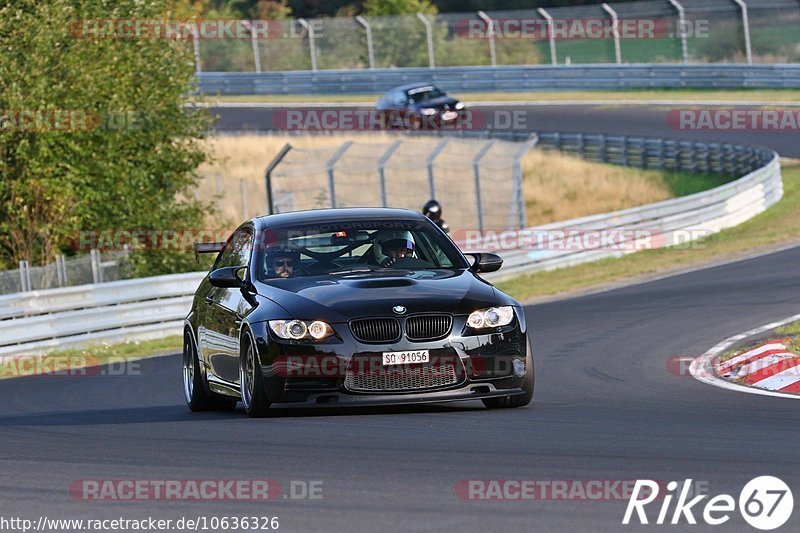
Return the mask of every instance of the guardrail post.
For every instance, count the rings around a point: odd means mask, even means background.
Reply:
[[[585,160],[585,149],[584,134],[580,132],[577,136],[578,142],[578,152],[581,158]]]
[[[31,290],[30,274],[29,269],[29,263],[25,260],[21,260],[19,263],[19,272],[20,276],[21,292],[27,292]]]
[[[268,214],[274,214],[274,199],[272,189],[272,173],[277,166],[284,158],[292,148],[291,144],[286,143],[267,166],[265,170],[265,183],[266,195]]]
[[[385,172],[385,166],[388,161],[400,146],[403,142],[401,140],[397,140],[390,145],[378,161],[378,168],[382,207],[388,207],[388,203],[386,183]]]
[[[553,18],[546,10],[542,8],[538,8],[537,11],[545,20],[547,25],[549,37],[549,41],[551,60],[551,64],[556,65],[558,64],[556,43],[554,33],[553,22]]]
[[[429,189],[429,198],[436,198],[436,194],[434,174],[434,164],[435,160],[448,144],[450,139],[444,139],[438,143],[428,155],[426,159],[426,163]]]
[[[373,39],[371,27],[368,22],[365,18],[359,15],[355,17],[356,21],[360,24],[365,28],[366,34],[368,54],[369,68],[371,69],[375,69],[374,60],[374,54]]]
[[[478,10],[477,15],[487,24],[487,33],[489,42],[490,54],[490,59],[492,67],[497,65],[496,51],[495,44],[495,39],[494,24],[491,18],[484,13],[485,12]]]
[[[687,30],[685,16],[685,11],[682,5],[676,0],[668,0],[678,13],[678,20],[682,51],[683,63],[688,65],[688,53]]]
[[[475,196],[477,209],[478,227],[480,232],[484,232],[484,224],[481,193],[480,184],[480,170],[479,166],[481,160],[492,147],[495,141],[489,141],[481,148],[472,160],[474,175]]]
[[[329,185],[330,204],[331,209],[337,207],[335,189],[335,173],[334,175],[335,166],[338,161],[350,147],[353,143],[353,141],[347,141],[342,144],[326,163]]]
[[[629,165],[628,154],[628,136],[623,136],[621,140],[621,163],[624,167]]]
[[[658,157],[657,155],[658,163],[658,169],[664,169],[665,167],[664,156],[665,158],[665,141],[663,138],[659,138],[658,145]]]
[[[310,56],[312,71],[317,71],[317,63],[315,41],[315,33],[312,25],[308,23],[304,18],[300,18],[296,21],[308,32],[309,44]]]
[[[744,0],[733,0],[741,9],[745,43],[746,59],[748,65],[752,64],[752,57],[751,40],[748,10],[748,6]]]
[[[616,63],[619,64],[622,62],[621,57],[620,36],[619,29],[619,19],[616,11],[611,8],[607,3],[603,3],[602,8],[611,16],[612,20],[612,30],[614,39],[614,43]]]
[[[96,249],[91,249],[90,252],[91,270],[92,268],[93,283],[97,284],[102,282],[102,275],[100,269],[100,264],[99,251]]]
[[[599,160],[604,163],[608,162],[607,161],[606,136],[600,134],[599,143],[599,147],[598,152]]]
[[[432,30],[432,26],[430,22],[426,16],[421,13],[417,13],[418,20],[421,20],[425,27],[426,31],[427,43],[429,62],[429,68],[435,68],[434,47],[433,43]]]

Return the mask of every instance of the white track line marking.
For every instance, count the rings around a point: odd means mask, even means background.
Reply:
[[[704,383],[726,389],[753,394],[794,399],[800,399],[800,395],[784,393],[768,390],[749,387],[735,384],[715,376],[713,370],[713,362],[716,357],[731,346],[741,340],[758,335],[800,319],[800,313],[781,320],[764,325],[730,337],[717,344],[692,362],[689,370],[693,377]]]

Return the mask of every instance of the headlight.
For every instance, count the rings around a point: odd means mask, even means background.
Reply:
[[[273,333],[280,338],[290,340],[301,340],[306,339],[321,340],[333,334],[333,329],[327,323],[320,321],[304,321],[295,319],[293,320],[275,320],[269,321],[269,326]]]
[[[458,110],[463,110],[465,107],[464,103],[460,101],[455,104],[455,109]]]
[[[467,320],[467,324],[470,328],[477,329],[481,329],[499,327],[507,325],[513,321],[514,313],[512,306],[503,306],[501,307],[493,307],[476,311],[470,314]]]
[[[435,114],[436,114],[436,109],[432,108],[422,108],[421,110],[420,108],[420,113],[426,116],[431,116]]]

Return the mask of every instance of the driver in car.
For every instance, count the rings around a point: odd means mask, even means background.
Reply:
[[[297,254],[291,250],[283,249],[279,249],[268,252],[266,258],[268,273],[268,277],[273,278],[289,278],[294,276],[294,271],[297,258]]]

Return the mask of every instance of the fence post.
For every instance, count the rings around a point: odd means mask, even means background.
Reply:
[[[487,33],[489,42],[490,54],[490,59],[492,67],[497,65],[495,41],[494,23],[490,17],[485,14],[485,12],[478,10],[477,15],[487,24]]]
[[[416,13],[417,17],[422,21],[425,26],[426,31],[429,63],[429,68],[435,68],[434,47],[433,42],[432,31],[432,27],[430,22],[424,14],[420,13]]]
[[[196,73],[198,74],[202,72],[200,52],[200,44],[199,35],[197,27],[192,25],[188,25],[188,30],[192,33],[193,45],[195,60]]]
[[[537,11],[545,20],[547,25],[549,37],[549,41],[551,60],[551,65],[556,65],[558,64],[556,43],[554,33],[553,23],[553,19],[546,10],[542,8],[538,8]]]
[[[748,65],[752,64],[752,57],[751,40],[748,10],[748,6],[744,0],[733,0],[741,9],[745,43],[746,59]]]
[[[242,210],[242,219],[247,219],[249,211],[248,207],[247,198],[247,193],[246,184],[244,179],[240,179],[240,191]]]
[[[517,219],[517,223],[518,229],[524,229],[527,225],[527,220],[525,204],[523,181],[523,176],[521,162],[522,158],[532,149],[536,146],[539,141],[539,137],[534,132],[528,139],[517,151],[514,155],[513,162],[513,176],[514,198],[516,199]]]
[[[611,16],[612,20],[612,28],[614,43],[616,63],[621,65],[621,49],[620,44],[619,21],[616,11],[611,8],[607,3],[603,3],[602,8]]]
[[[65,263],[63,255],[60,254],[56,256],[56,270],[59,287],[63,287],[66,286],[66,282]]]
[[[315,44],[315,35],[314,30],[312,25],[308,23],[304,18],[296,19],[300,25],[308,32],[309,42],[310,56],[312,71],[317,71],[317,62]]]
[[[378,161],[378,168],[382,207],[388,207],[387,192],[385,174],[385,165],[402,143],[402,140],[397,140],[390,145]]]
[[[243,21],[250,31],[251,37],[251,41],[254,57],[254,64],[256,73],[261,73],[261,69],[260,54],[258,44],[257,34],[253,25],[250,21]]]
[[[222,183],[222,177],[219,173],[215,173],[215,197],[218,211],[221,212],[223,211],[223,204],[222,199],[224,195]]]
[[[272,191],[272,173],[277,166],[284,158],[292,148],[291,144],[286,143],[267,166],[265,170],[265,183],[266,195],[268,214],[274,214],[274,199]]]
[[[93,279],[93,283],[96,284],[101,283],[102,277],[101,279],[100,264],[99,251],[96,249],[90,249],[90,257],[92,272]]]
[[[496,141],[489,141],[481,148],[472,160],[474,176],[475,195],[477,208],[478,228],[480,232],[484,231],[484,225],[482,204],[480,184],[480,170],[479,166],[481,160],[492,147]]]
[[[355,17],[356,21],[360,24],[365,28],[367,41],[369,69],[375,69],[374,60],[374,52],[372,32],[371,27],[368,22],[365,18],[360,15]]]
[[[347,141],[342,144],[326,163],[329,183],[330,207],[333,208],[337,207],[336,202],[334,169],[335,165],[338,161],[350,147],[353,143],[353,141]]]
[[[27,292],[31,290],[30,276],[29,267],[29,263],[25,260],[21,260],[19,263],[19,272],[20,276],[21,292]]]
[[[687,31],[685,16],[685,11],[682,5],[676,0],[668,0],[673,7],[678,11],[678,19],[681,42],[683,62],[684,64],[688,64],[688,54]]]
[[[427,157],[426,164],[427,168],[429,191],[429,198],[436,198],[435,182],[434,177],[434,164],[435,160],[448,144],[450,139],[444,139],[437,144]]]

